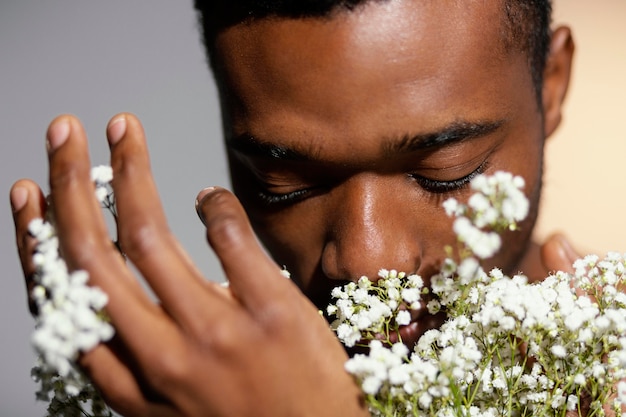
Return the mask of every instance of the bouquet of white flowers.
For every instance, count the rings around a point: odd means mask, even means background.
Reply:
[[[480,266],[478,259],[492,256],[500,247],[499,231],[505,228],[514,229],[527,214],[528,204],[521,191],[523,179],[500,172],[491,177],[479,176],[470,185],[476,192],[464,206],[452,198],[444,203],[447,214],[455,216],[454,227],[460,247],[460,260],[446,258],[439,273],[430,279],[430,288],[424,287],[422,277],[382,269],[376,282],[364,277],[332,292],[336,303],[328,307],[328,314],[335,319],[331,325],[344,345],[364,344],[369,347],[369,354],[356,354],[346,365],[346,370],[355,376],[366,395],[372,414],[377,416],[563,416],[569,411],[577,415],[603,416],[609,408],[620,414],[626,399],[626,383],[619,381],[626,377],[626,294],[617,290],[626,280],[626,257],[610,252],[603,261],[593,255],[574,262],[575,274],[558,272],[537,283],[528,283],[525,276],[507,277],[498,268],[486,273]],[[410,311],[427,308],[430,314],[445,312],[448,318],[440,328],[427,331],[411,350],[401,343],[401,328],[410,322]],[[435,295],[425,306],[423,300],[425,294]]]
[[[501,243],[499,233],[505,229],[515,230],[528,211],[528,202],[522,191],[524,180],[499,171],[493,176],[477,176],[470,185],[476,192],[465,205],[451,198],[444,203],[445,212],[456,218],[453,227],[458,239],[459,248],[445,248],[448,256],[427,287],[420,276],[382,269],[374,282],[366,277],[332,291],[337,302],[327,308],[332,328],[347,347],[359,345],[367,348],[368,354],[357,354],[344,365],[362,387],[373,416],[563,416],[567,411],[582,415],[604,415],[608,407],[620,413],[626,401],[626,383],[618,381],[626,377],[626,295],[617,290],[626,278],[626,257],[612,252],[603,260],[589,255],[574,264],[575,274],[558,272],[541,282],[529,284],[524,276],[506,277],[498,268],[485,273],[478,262],[497,253]],[[87,286],[87,273],[83,271],[69,273],[59,252],[52,219],[32,221],[30,231],[39,242],[34,259],[37,271],[33,296],[39,311],[32,343],[41,357],[32,374],[42,383],[37,398],[50,401],[49,416],[109,416],[113,415],[75,363],[79,355],[112,338],[113,330],[102,311],[108,299],[99,289]],[[445,314],[447,319],[440,328],[427,331],[411,350],[402,343],[402,328],[411,322],[411,312],[426,308],[429,314]],[[112,175],[110,167],[96,167],[92,172],[98,200],[115,215],[115,202],[109,185]]]

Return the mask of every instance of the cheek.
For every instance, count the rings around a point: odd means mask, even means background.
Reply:
[[[251,223],[260,240],[267,249],[277,264],[282,267],[286,267],[290,272],[293,279],[301,288],[308,287],[312,278],[317,273],[325,240],[324,230],[328,227],[324,222],[323,210],[310,203],[311,207],[305,207],[310,204],[302,204],[300,205],[280,210],[274,213],[251,213]]]

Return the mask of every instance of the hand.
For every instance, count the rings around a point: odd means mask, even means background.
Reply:
[[[153,290],[161,304],[150,301],[111,241],[89,177],[90,164],[85,134],[79,121],[71,116],[61,116],[52,122],[47,133],[50,167],[51,209],[54,210],[61,249],[70,270],[83,269],[90,273],[90,284],[102,288],[110,297],[106,310],[116,330],[116,337],[112,342],[100,345],[80,358],[81,365],[111,406],[125,416],[367,416],[362,395],[352,379],[342,368],[348,357],[316,309],[280,271],[257,244],[243,209],[232,194],[219,188],[205,190],[199,196],[198,210],[207,228],[208,241],[220,259],[230,283],[229,290],[205,280],[169,231],[151,174],[145,140],[139,121],[130,114],[122,114],[112,119],[107,129],[114,175],[113,185],[118,209],[118,235],[121,248]],[[34,269],[31,260],[33,243],[27,232],[27,225],[34,217],[43,217],[46,210],[42,193],[32,181],[20,180],[13,186],[11,192],[19,254],[25,276],[31,277]]]

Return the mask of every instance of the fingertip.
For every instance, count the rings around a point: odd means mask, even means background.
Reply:
[[[71,125],[71,120],[69,115],[61,115],[53,120],[49,125],[46,136],[46,144],[48,152],[52,152],[60,147],[66,142],[69,137],[72,130]]]
[[[10,190],[10,203],[12,208],[13,214],[19,211],[25,206],[28,201],[28,189],[20,183],[16,183]]]
[[[11,207],[14,214],[16,214],[22,210],[31,200],[36,199],[38,195],[42,195],[38,186],[30,180],[26,179],[20,179],[14,183],[10,190],[9,194]]]
[[[561,240],[562,240],[561,244],[565,251],[570,262],[572,263],[574,262],[581,257],[580,254],[573,246],[570,239],[566,238],[565,236],[561,236]]]
[[[218,189],[214,186],[210,186],[203,189],[199,192],[196,198],[195,203],[196,208],[201,205],[201,204],[203,200],[207,195],[212,193]]]
[[[205,219],[201,209],[202,207],[202,203],[205,197],[210,194],[216,191],[217,187],[211,186],[212,187],[207,187],[200,191],[197,196],[195,200],[195,206],[196,212],[201,221],[206,225]]]
[[[580,257],[571,244],[568,238],[562,233],[555,233],[549,237],[542,246],[541,251],[542,260],[547,267],[552,270],[562,270],[569,269],[573,263],[575,261]]]
[[[112,149],[122,142],[124,143],[124,149],[133,151],[130,152],[136,152],[138,146],[145,149],[145,133],[141,122],[134,114],[127,112],[123,112],[112,117],[107,125],[106,132],[107,137],[110,148]],[[133,139],[129,141],[124,139],[126,138]]]
[[[110,120],[107,126],[106,133],[107,131],[107,138],[111,146],[113,146],[119,142],[123,138],[126,133],[127,126],[126,115],[124,114],[119,114]]]
[[[224,188],[218,187],[208,187],[201,191],[198,196],[196,209],[199,216],[206,228],[206,233],[208,242],[219,255],[220,250],[224,250],[228,248],[232,249],[239,246],[245,239],[240,238],[243,236],[252,236],[252,232],[245,211],[234,194]]]
[[[541,246],[541,252],[543,257],[549,256],[553,256],[555,255],[559,257],[563,257],[564,253],[562,249],[562,245],[561,243],[563,239],[563,235],[559,233],[556,233],[549,236],[544,242]]]
[[[570,240],[562,233],[557,233],[551,236],[554,245],[558,246],[560,251],[562,251],[562,256],[570,261],[574,261],[580,257],[577,252],[573,247]]]

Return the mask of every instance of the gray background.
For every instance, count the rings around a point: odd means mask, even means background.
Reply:
[[[82,0],[0,0],[0,264],[3,272],[0,281],[0,417],[43,416],[44,404],[35,402],[29,372],[34,360],[28,340],[32,326],[15,249],[8,193],[11,184],[20,177],[29,177],[45,185],[47,167],[43,137],[50,119],[61,113],[74,113],[82,119],[89,135],[94,163],[106,163],[109,158],[103,130],[109,118],[119,111],[135,112],[142,120],[148,135],[155,176],[173,230],[208,277],[222,279],[214,258],[205,245],[203,230],[194,211],[195,194],[206,185],[227,185],[215,88],[206,66],[190,1]],[[576,29],[579,51],[564,125],[548,145],[547,193],[537,235],[542,237],[555,228],[563,229],[586,249],[626,251],[623,232],[626,228],[623,157],[626,152],[626,133],[621,123],[626,115],[624,102],[626,65],[626,0],[556,0],[556,19],[571,22]],[[611,192],[610,200],[597,197],[601,192]]]
[[[54,0],[50,1],[2,1],[0,5],[0,253],[2,269],[0,284],[0,417],[42,416],[44,407],[34,399],[34,385],[30,380],[29,370],[34,360],[28,340],[32,324],[25,302],[25,293],[13,242],[13,226],[7,197],[11,184],[20,177],[29,177],[46,186],[47,164],[44,143],[44,135],[49,121],[59,113],[73,113],[81,118],[89,134],[93,163],[108,163],[108,151],[104,131],[108,119],[121,110],[133,112],[143,121],[148,138],[155,175],[172,229],[207,275],[220,278],[213,256],[205,244],[202,225],[195,214],[194,200],[198,191],[209,185],[227,185],[225,164],[221,143],[221,127],[212,77],[206,67],[191,1]]]

